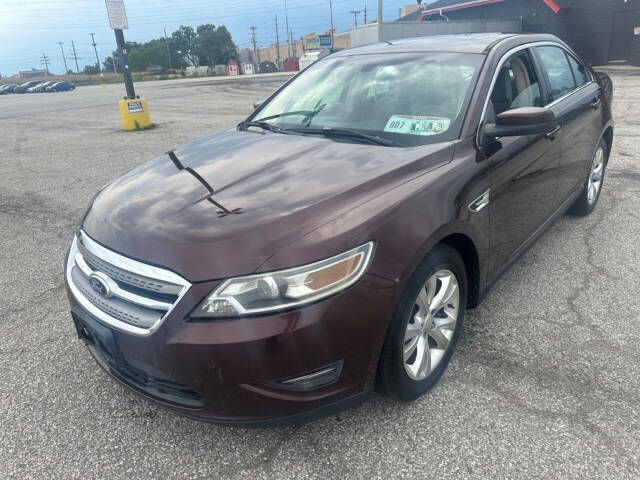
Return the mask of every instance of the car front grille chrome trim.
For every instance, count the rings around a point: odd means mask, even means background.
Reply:
[[[79,305],[100,321],[120,331],[139,336],[149,336],[157,330],[186,293],[191,285],[188,281],[173,272],[137,261],[121,255],[100,245],[89,237],[85,232],[81,231],[73,240],[66,266],[66,280],[70,290]]]

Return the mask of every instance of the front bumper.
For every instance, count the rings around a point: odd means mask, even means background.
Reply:
[[[340,294],[301,309],[267,316],[202,322],[190,321],[188,314],[214,287],[214,283],[194,284],[156,332],[146,338],[117,331],[103,324],[80,306],[69,289],[68,294],[79,335],[87,344],[98,364],[113,377],[143,396],[182,415],[212,422],[262,426],[310,420],[359,403],[373,387],[379,354],[393,306],[395,283],[366,273],[359,282]],[[278,380],[291,378],[339,362],[341,366],[340,376],[332,383],[303,390],[290,389],[277,384]]]

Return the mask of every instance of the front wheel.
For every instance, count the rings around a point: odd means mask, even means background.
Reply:
[[[579,216],[585,216],[591,213],[597,204],[602,188],[606,166],[606,161],[608,149],[605,140],[601,139],[595,152],[592,160],[587,179],[584,185],[583,190],[580,196],[570,208],[570,213]]]
[[[391,397],[401,401],[410,401],[416,399],[435,385],[443,373],[453,353],[463,322],[466,306],[467,282],[465,265],[457,251],[447,245],[438,245],[427,255],[409,281],[401,297],[388,330],[381,356],[379,371],[380,381],[385,390]]]

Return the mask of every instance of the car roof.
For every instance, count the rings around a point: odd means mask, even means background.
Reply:
[[[384,42],[379,42],[352,48],[335,53],[331,57],[361,54],[416,52],[442,52],[486,54],[494,46],[506,39],[511,39],[516,41],[521,38],[523,44],[540,40],[549,40],[550,35],[505,33],[473,33],[471,34],[459,34],[437,35],[401,39]]]

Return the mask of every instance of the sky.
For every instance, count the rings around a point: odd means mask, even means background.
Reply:
[[[94,33],[101,63],[115,48],[115,36],[109,27],[104,0],[0,0],[0,75],[9,76],[21,70],[40,68],[43,54],[49,58],[51,73],[63,73],[64,67],[60,45],[56,43],[62,41],[68,67],[75,71],[75,62],[72,58],[72,40],[76,49],[80,69],[96,61],[89,33]],[[202,24],[226,25],[239,48],[251,47],[250,26],[255,25],[258,45],[269,45],[275,42],[275,16],[278,16],[280,39],[285,39],[285,0],[153,0],[125,0],[130,29],[125,31],[125,39],[129,41],[145,41],[163,36],[165,27],[169,35],[182,24],[195,26]],[[317,33],[330,29],[329,0],[286,0],[290,28],[296,37],[313,32]],[[340,32],[346,31],[354,25],[353,9],[363,11],[366,5],[368,21],[377,18],[377,0],[333,0],[334,27]],[[414,0],[384,0],[384,21],[397,20],[400,7]],[[363,12],[358,15],[358,24],[363,23]]]

